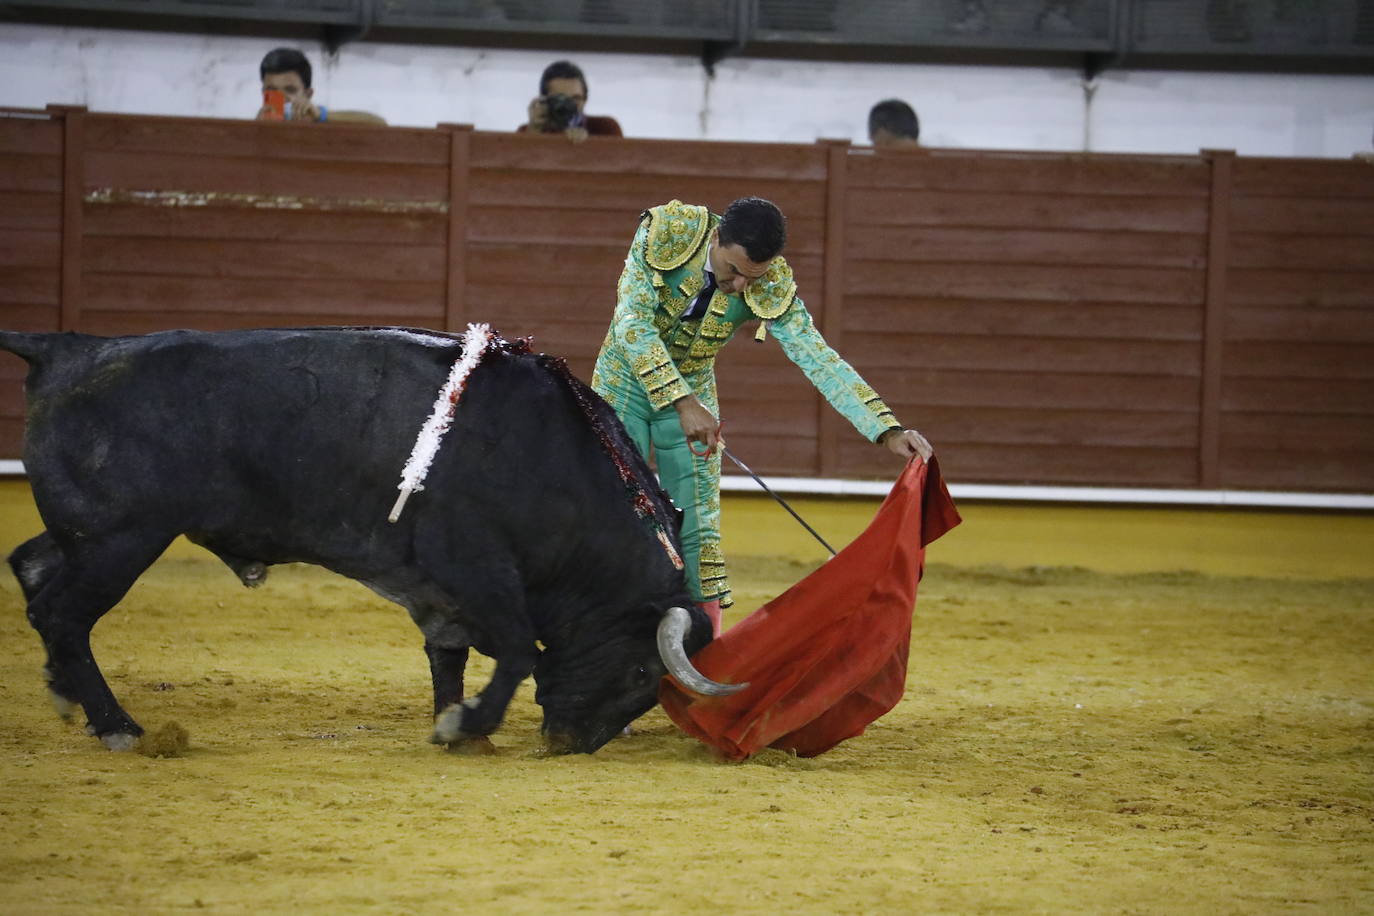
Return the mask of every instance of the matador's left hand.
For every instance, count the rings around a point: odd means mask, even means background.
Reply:
[[[929,461],[933,453],[933,448],[927,440],[917,431],[913,429],[895,429],[885,432],[880,441],[892,452],[905,460],[909,460],[914,456],[919,454],[923,461]]]

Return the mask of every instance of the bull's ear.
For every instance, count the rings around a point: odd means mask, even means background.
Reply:
[[[657,630],[657,641],[660,657],[669,673],[687,690],[706,696],[724,696],[736,693],[748,687],[748,683],[731,685],[716,682],[708,678],[695,669],[687,655],[685,647],[685,639],[691,627],[691,614],[683,607],[670,607],[664,613]]]

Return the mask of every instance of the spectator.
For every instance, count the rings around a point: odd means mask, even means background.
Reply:
[[[312,66],[301,51],[291,48],[277,48],[267,54],[259,66],[265,101],[255,117],[259,120],[285,120],[310,122],[360,123],[386,125],[386,120],[367,111],[332,110],[313,102]],[[266,95],[270,90],[280,93],[285,99],[285,107],[280,111],[270,104]]]
[[[877,148],[898,148],[919,146],[919,121],[915,112],[906,102],[896,99],[888,99],[874,105],[870,111],[868,121],[868,130],[870,142]]]
[[[613,117],[586,115],[584,110],[588,95],[586,79],[580,68],[566,60],[555,62],[547,67],[541,76],[538,96],[531,101],[528,107],[528,122],[517,127],[517,131],[551,134],[562,133],[573,142],[582,142],[590,135],[623,137],[620,125]]]

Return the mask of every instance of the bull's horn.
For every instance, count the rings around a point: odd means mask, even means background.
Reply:
[[[691,621],[689,612],[681,607],[670,607],[665,611],[657,629],[657,642],[660,656],[668,671],[683,687],[697,694],[708,696],[723,696],[733,694],[746,688],[748,684],[724,684],[713,681],[697,671],[686,654],[685,638],[690,629]]]

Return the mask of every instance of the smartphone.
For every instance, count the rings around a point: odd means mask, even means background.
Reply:
[[[263,90],[264,107],[270,110],[270,120],[284,120],[286,116],[286,100],[284,95],[280,90]]]

